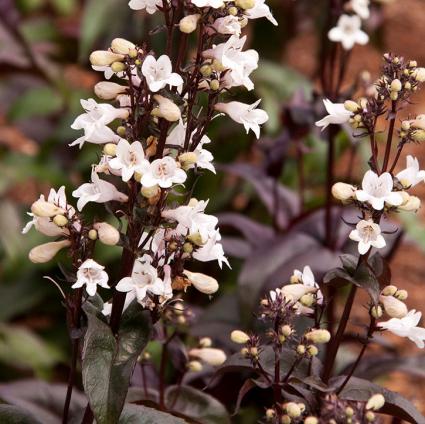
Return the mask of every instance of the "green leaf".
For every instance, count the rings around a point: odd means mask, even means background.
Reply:
[[[174,410],[185,416],[192,418],[198,422],[204,424],[230,424],[230,417],[225,407],[216,399],[210,395],[194,388],[189,386],[170,386],[166,392],[166,402],[167,406],[170,410]]]
[[[60,110],[63,105],[63,100],[60,96],[57,91],[49,87],[46,86],[42,87],[37,87],[29,90],[15,101],[10,108],[8,112],[8,119],[15,121],[28,118],[48,116]]]
[[[119,333],[116,340],[112,333],[110,327],[93,313],[87,310],[88,326],[84,341],[82,374],[83,378],[83,383],[89,402],[98,424],[115,424],[119,419],[126,397],[131,376],[138,357],[148,342],[151,330],[150,315],[148,311],[144,311],[135,300],[123,314]]]
[[[6,405],[2,404],[0,407],[0,422],[3,424],[41,424],[41,422],[39,421],[28,412],[18,407],[10,405]]]
[[[174,416],[168,413],[163,412],[155,409],[144,406],[131,404],[126,404],[124,408],[121,416],[118,423],[121,424],[186,424],[186,421],[180,418]]]

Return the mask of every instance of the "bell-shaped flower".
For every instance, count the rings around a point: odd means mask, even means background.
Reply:
[[[241,33],[241,26],[238,16],[228,15],[227,16],[218,18],[215,20],[212,26],[215,29],[217,33],[227,35],[235,35],[239,37]]]
[[[224,4],[224,0],[191,0],[191,3],[200,8],[207,7],[217,8],[221,8]],[[227,1],[229,0],[225,0]]]
[[[230,269],[230,266],[228,260],[224,254],[224,251],[221,243],[218,241],[222,239],[218,229],[213,234],[209,237],[207,242],[202,246],[194,251],[192,255],[194,259],[198,260],[202,262],[206,262],[214,260],[217,260],[221,269],[224,262]]]
[[[381,210],[384,208],[384,204],[386,203],[392,206],[398,206],[403,203],[403,199],[400,193],[391,191],[393,190],[393,180],[391,174],[385,172],[378,176],[375,172],[368,170],[365,174],[362,181],[362,189],[355,192],[356,199],[362,202],[367,202],[376,210]]]
[[[361,29],[361,21],[360,17],[356,15],[351,15],[353,16],[342,14],[338,20],[337,26],[333,28],[329,31],[328,36],[329,40],[335,42],[340,42],[345,50],[351,50],[355,44],[364,45],[368,43],[369,39],[368,35],[363,31]]]
[[[365,20],[369,18],[370,14],[369,6],[370,4],[370,0],[350,0],[349,4],[348,5],[360,18]]]
[[[148,55],[145,59],[142,66],[142,73],[144,76],[151,92],[157,92],[168,84],[171,86],[179,86],[183,84],[183,79],[179,74],[172,72],[172,66],[170,58],[166,55],[162,55],[157,60],[153,55]]]
[[[99,104],[93,99],[83,100],[82,98],[81,103],[86,112],[77,117],[71,126],[72,129],[77,130],[83,129],[85,134],[70,144],[70,146],[79,145],[81,147],[86,142],[97,144],[104,144],[110,142],[118,142],[120,138],[112,129],[106,126],[116,119],[126,119],[129,113],[127,109],[115,108],[109,104]]]
[[[97,173],[93,170],[92,175],[92,183],[84,183],[71,194],[76,198],[78,198],[77,207],[80,212],[88,202],[105,203],[111,201],[125,202],[128,200],[128,196],[123,193],[119,192],[117,188],[112,184],[104,180],[100,179]]]
[[[248,133],[250,129],[254,132],[258,140],[260,133],[260,125],[265,123],[268,119],[268,115],[265,111],[261,109],[256,109],[261,100],[257,100],[256,102],[250,105],[235,101],[227,103],[217,103],[214,108],[218,111],[226,113],[233,120],[238,123],[243,124],[246,131]]]
[[[126,139],[121,139],[118,144],[116,150],[116,157],[112,158],[108,163],[110,168],[121,171],[123,181],[127,182],[132,178],[135,172],[143,174],[149,166],[149,162],[145,158],[143,147],[139,141],[134,141],[131,145]]]
[[[377,326],[387,330],[398,336],[403,337],[407,337],[412,341],[420,348],[425,348],[425,328],[418,327],[418,324],[421,318],[422,314],[421,312],[416,312],[416,310],[411,310],[405,317],[401,318],[393,318],[387,321],[378,323]]]
[[[108,274],[104,271],[105,267],[99,264],[92,259],[88,259],[82,263],[78,269],[77,274],[77,280],[72,286],[74,289],[83,287],[84,285],[87,292],[90,296],[94,296],[97,290],[98,285],[104,288],[110,288],[107,283],[109,279]]]
[[[187,176],[184,170],[180,169],[174,158],[167,156],[160,159],[155,160],[145,169],[140,182],[144,187],[151,187],[157,185],[162,188],[170,188],[174,184],[180,184],[186,181]]]
[[[339,125],[348,122],[352,114],[353,113],[349,111],[344,107],[344,103],[334,103],[328,99],[324,99],[323,102],[327,112],[329,114],[323,118],[315,123],[316,126],[321,127],[322,132],[326,128],[331,124],[335,124]]]
[[[315,278],[310,266],[306,265],[306,267],[305,265],[302,272],[299,270],[295,269],[294,272],[294,276],[296,276],[302,283],[304,285],[308,287],[313,287],[317,289],[316,295],[317,301],[320,304],[324,303],[323,302],[323,295],[319,288],[318,284],[315,280]]]
[[[268,5],[265,2],[265,0],[255,0],[255,4],[253,8],[247,9],[244,14],[250,19],[255,19],[264,17],[270,21],[273,25],[277,26],[278,24],[276,20],[273,16]]]
[[[425,170],[420,170],[418,159],[410,155],[406,156],[406,168],[398,173],[396,177],[405,188],[412,187],[425,180]]]
[[[131,9],[136,10],[145,10],[149,14],[154,14],[158,9],[159,6],[160,8],[163,4],[163,0],[130,0],[128,4]]]
[[[361,255],[365,255],[369,250],[372,246],[378,249],[385,247],[386,243],[384,238],[381,233],[381,229],[379,225],[371,220],[361,220],[356,224],[356,229],[351,231],[349,235],[350,239],[358,243],[358,251]]]

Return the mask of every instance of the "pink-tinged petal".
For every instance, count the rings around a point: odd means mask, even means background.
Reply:
[[[119,281],[115,288],[119,291],[122,292],[128,292],[133,290],[134,289],[134,285],[133,281],[131,277],[125,277]]]

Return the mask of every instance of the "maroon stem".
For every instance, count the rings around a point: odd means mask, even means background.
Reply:
[[[386,172],[388,165],[391,149],[394,129],[395,125],[396,117],[396,111],[397,111],[396,107],[397,103],[396,101],[392,101],[392,103],[389,128],[386,145],[383,164],[381,173],[382,172]]]

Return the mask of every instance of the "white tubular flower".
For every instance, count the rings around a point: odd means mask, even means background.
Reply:
[[[158,277],[157,269],[151,265],[151,257],[145,254],[142,258],[139,258],[135,261],[131,277],[126,277],[120,280],[116,286],[116,290],[134,294],[138,302],[144,306],[148,292],[154,295],[162,296],[164,299],[168,299],[172,297],[171,278],[166,278],[162,279]]]
[[[71,242],[68,240],[61,240],[63,241],[51,242],[45,243],[35,247],[29,252],[29,258],[31,262],[36,263],[45,263],[53,259],[60,250],[71,245]]]
[[[172,66],[170,58],[166,55],[162,55],[157,60],[153,55],[148,55],[145,59],[142,66],[142,73],[145,77],[150,90],[156,92],[165,87],[167,84],[171,86],[179,86],[183,84],[183,79],[179,74],[172,72]]]
[[[319,304],[323,304],[323,295],[319,288],[319,286],[315,279],[314,275],[309,265],[304,266],[304,267],[302,272],[296,269],[294,270],[294,274],[302,283],[304,285],[308,287],[312,287],[317,289],[316,297]]]
[[[241,27],[238,16],[227,15],[227,16],[219,18],[214,21],[213,27],[219,34],[230,35],[235,35],[239,36],[241,32]]]
[[[97,83],[94,87],[95,94],[100,98],[104,100],[112,100],[116,98],[120,94],[124,93],[127,89],[127,87],[113,82],[106,81],[102,81]]]
[[[200,8],[205,7],[219,8],[223,6],[224,4],[224,0],[191,0],[191,3]],[[229,0],[225,0],[227,1]]]
[[[420,170],[418,159],[410,155],[406,156],[406,168],[398,173],[396,177],[405,188],[412,187],[425,180],[425,170]]]
[[[224,363],[226,359],[226,355],[222,350],[215,348],[205,347],[207,348],[192,349],[188,352],[189,356],[197,358],[210,365],[215,366],[219,366]]]
[[[92,175],[92,183],[84,183],[71,194],[76,198],[78,198],[77,207],[80,212],[88,202],[105,203],[111,201],[125,202],[128,200],[128,196],[123,193],[119,192],[117,188],[112,184],[106,181],[100,179],[97,173],[93,170]]]
[[[153,96],[158,105],[152,110],[151,114],[158,117],[163,118],[170,122],[175,122],[181,120],[181,112],[178,106],[170,99],[159,94]]]
[[[326,128],[331,124],[335,124],[339,125],[348,122],[352,114],[353,113],[349,111],[344,107],[344,103],[334,103],[328,99],[324,99],[323,102],[327,112],[329,114],[323,118],[315,123],[316,126],[321,127],[322,132]]]
[[[27,234],[33,226],[40,233],[49,237],[57,237],[63,235],[68,235],[70,231],[66,228],[62,228],[53,223],[49,218],[45,217],[39,217],[31,213],[26,213],[33,219],[28,222],[22,230],[22,234]]]
[[[294,302],[292,303],[298,302],[300,298],[306,294],[311,293],[316,293],[318,289],[315,287],[307,286],[303,284],[289,284],[282,287],[280,291],[285,299],[289,302]]]
[[[170,188],[174,184],[179,184],[184,183],[187,177],[185,171],[178,167],[177,163],[171,156],[166,156],[166,157],[154,160],[144,172],[141,179],[142,186],[149,187],[157,185],[162,188]]]
[[[365,20],[369,18],[370,14],[369,6],[370,4],[370,0],[351,0],[348,5],[361,19]]]
[[[264,17],[270,21],[273,25],[278,26],[278,24],[276,20],[273,16],[268,5],[265,4],[265,0],[255,0],[255,4],[254,7],[249,9],[245,11],[245,15],[250,19],[255,19]]]
[[[207,275],[201,273],[191,272],[187,270],[184,270],[184,273],[193,286],[199,291],[204,294],[211,295],[218,291],[219,286],[217,280]]]
[[[392,318],[396,318],[400,319],[406,316],[408,312],[406,305],[401,301],[393,296],[389,296],[381,295],[380,297],[380,301],[383,305],[386,313]]]
[[[352,185],[340,182],[336,182],[332,187],[332,194],[336,199],[341,201],[343,202],[347,202],[352,199],[354,198],[355,190],[356,192],[356,188]]]
[[[335,42],[340,42],[345,50],[351,50],[354,46],[356,44],[364,45],[368,43],[369,39],[368,35],[361,30],[361,20],[359,16],[355,15],[351,16],[343,14],[340,17],[337,23],[337,26],[333,28],[329,31],[328,36],[329,40]]]
[[[153,14],[159,9],[157,8],[162,6],[163,2],[162,0],[130,0],[128,4],[131,9],[136,10],[146,10],[146,12],[150,14]]]
[[[106,126],[116,119],[126,119],[129,113],[127,109],[118,109],[109,104],[99,104],[93,99],[83,100],[82,98],[81,103],[86,112],[77,117],[71,126],[72,129],[77,130],[84,129],[84,135],[70,144],[70,146],[79,145],[81,147],[86,142],[97,144],[104,144],[110,142],[118,142],[120,138],[114,131]]]
[[[358,252],[362,255],[366,254],[371,247],[374,247],[378,249],[385,247],[386,243],[384,238],[381,233],[381,229],[379,225],[371,220],[361,220],[356,224],[356,229],[351,231],[349,235],[350,239],[358,243]]]
[[[105,302],[103,306],[102,313],[104,316],[108,316],[111,315],[112,309],[112,302]],[[127,293],[125,300],[124,306],[123,308],[123,312],[125,311],[135,298],[135,296],[134,294],[130,292],[131,293]]]
[[[104,288],[110,288],[107,283],[109,278],[105,270],[104,272],[105,267],[99,264],[92,259],[88,259],[82,263],[78,269],[77,274],[77,281],[71,287],[75,289],[85,286],[87,292],[90,296],[94,296],[97,290],[98,285]]]
[[[377,325],[382,328],[388,330],[394,334],[401,337],[406,337],[413,341],[420,349],[425,347],[424,339],[425,341],[425,329],[417,326],[421,318],[422,314],[421,312],[416,312],[416,310],[410,310],[406,316],[400,319],[394,318],[384,322],[379,322]]]
[[[140,142],[136,141],[131,144],[126,139],[121,139],[118,144],[116,150],[116,156],[108,162],[110,168],[121,171],[123,181],[127,182],[132,178],[135,172],[142,174],[149,168],[149,162],[145,158],[144,150]]]
[[[218,241],[222,239],[218,229],[214,234],[210,236],[207,242],[201,247],[195,250],[192,255],[194,259],[198,260],[202,262],[206,262],[214,260],[217,260],[221,269],[224,262],[230,269],[230,265],[227,258],[225,257],[223,247]]]
[[[384,208],[384,204],[386,203],[392,206],[398,206],[403,203],[403,199],[400,193],[391,191],[393,190],[393,180],[391,174],[385,172],[379,176],[374,172],[368,169],[363,178],[362,185],[362,189],[355,192],[356,199],[362,202],[367,202],[376,210],[381,210]]]
[[[248,133],[250,129],[252,130],[258,139],[260,135],[260,125],[265,123],[268,119],[268,114],[264,110],[260,109],[256,109],[261,100],[261,99],[250,105],[235,101],[227,103],[217,103],[214,108],[218,111],[226,113],[233,120],[238,123],[243,124],[246,131]]]

